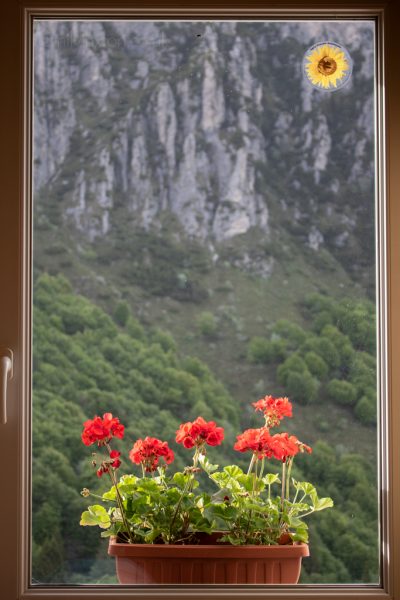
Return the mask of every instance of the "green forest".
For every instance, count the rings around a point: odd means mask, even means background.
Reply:
[[[122,473],[135,470],[127,460],[127,453],[135,439],[149,434],[168,440],[176,453],[178,466],[184,465],[185,453],[172,441],[179,422],[200,416],[214,420],[225,428],[226,439],[222,447],[210,451],[210,460],[235,462],[242,466],[243,457],[232,449],[235,437],[248,423],[245,413],[203,361],[180,352],[171,334],[158,328],[144,327],[132,315],[127,303],[119,302],[111,315],[74,291],[66,277],[41,274],[34,285],[33,443],[33,582],[114,582],[114,563],[106,555],[106,545],[97,532],[79,527],[79,515],[88,503],[79,493],[83,487],[104,491],[90,463],[90,454],[80,441],[82,422],[110,410],[127,426],[125,440],[119,444],[124,459]],[[291,396],[297,414],[310,403],[320,417],[320,434],[312,455],[298,457],[294,475],[314,481],[321,494],[333,497],[335,508],[310,523],[311,557],[304,562],[301,582],[377,582],[377,533],[376,466],[368,456],[342,451],[339,444],[331,445],[339,430],[339,436],[350,436],[326,414],[326,408],[335,402],[364,424],[372,424],[375,419],[374,381],[375,377],[373,306],[367,302],[337,303],[325,296],[313,294],[302,305],[308,327],[301,327],[285,320],[277,321],[269,337],[253,337],[247,345],[247,361],[271,368],[275,374],[275,393],[282,391]],[[203,324],[197,335],[213,335]],[[270,464],[270,472],[277,472],[279,466]]]

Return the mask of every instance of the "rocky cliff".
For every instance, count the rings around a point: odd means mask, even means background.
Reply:
[[[372,22],[225,23],[37,21],[34,40],[35,90],[34,129],[36,206],[39,213],[50,204],[65,224],[82,232],[90,240],[113,233],[118,206],[129,211],[138,227],[157,227],[164,212],[172,214],[181,227],[181,232],[213,247],[257,227],[268,237],[272,231],[284,231],[316,251],[323,246],[346,262],[351,254],[360,269],[374,255],[368,235],[373,229],[373,146],[374,130],[373,103],[374,47]],[[342,42],[353,56],[354,70],[350,83],[340,91],[327,93],[312,89],[301,73],[301,62],[306,49],[321,39]],[[42,219],[52,218],[43,210]]]

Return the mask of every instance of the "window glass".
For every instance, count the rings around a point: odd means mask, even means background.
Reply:
[[[314,482],[321,497],[332,497],[335,506],[309,518],[310,556],[303,561],[300,583],[379,583],[377,464],[377,404],[375,204],[375,46],[373,21],[95,21],[35,20],[34,27],[33,412],[32,583],[116,583],[115,564],[97,527],[80,527],[81,513],[93,502],[79,493],[85,487],[98,496],[107,490],[106,478],[96,476],[89,450],[80,440],[84,421],[111,411],[125,426],[125,439],[114,446],[123,453],[120,472],[140,474],[127,455],[135,439],[151,436],[169,441],[178,469],[187,464],[188,450],[174,441],[179,424],[201,416],[225,429],[225,441],[207,452],[212,463],[247,466],[248,455],[232,449],[239,432],[262,425],[251,403],[266,396],[289,397],[294,413],[278,431],[289,431],[314,450],[296,457],[293,478]],[[268,471],[277,473],[281,465],[271,460]]]

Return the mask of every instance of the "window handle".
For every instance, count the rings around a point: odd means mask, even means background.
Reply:
[[[13,374],[13,353],[11,349],[5,348],[0,348],[0,420],[1,424],[7,424],[7,388],[8,380],[12,378]]]

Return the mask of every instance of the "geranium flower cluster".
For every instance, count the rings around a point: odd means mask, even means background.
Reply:
[[[287,397],[274,398],[273,396],[269,395],[251,404],[255,407],[255,410],[263,412],[266,422],[266,427],[275,427],[279,425],[281,420],[285,417],[292,417],[292,405]]]
[[[311,453],[313,449],[300,441],[295,435],[290,435],[286,432],[272,435],[270,433],[269,428],[279,425],[281,421],[284,417],[292,417],[292,406],[287,397],[275,398],[271,396],[264,396],[266,397],[256,402],[252,403],[256,411],[260,411],[264,414],[266,425],[258,429],[249,429],[238,435],[234,449],[240,452],[251,451],[259,461],[265,458],[274,458],[285,463],[290,458],[301,452],[306,452]]]
[[[144,439],[138,439],[135,443],[129,454],[131,461],[136,464],[141,464],[146,472],[153,472],[157,469],[161,456],[166,464],[170,464],[174,459],[174,452],[169,448],[168,443],[152,437],[147,437]]]
[[[214,421],[206,422],[202,417],[198,417],[195,421],[182,424],[180,426],[176,433],[176,442],[183,445],[187,449],[193,448],[193,446],[202,447],[206,444],[212,446],[216,446],[221,444],[224,438],[224,430],[222,427],[218,427]]]
[[[292,405],[287,397],[275,398],[271,396],[266,396],[253,404],[255,410],[263,413],[265,418],[265,426],[257,429],[249,429],[238,435],[233,448],[240,452],[252,452],[258,460],[273,458],[285,462],[300,452],[312,452],[311,448],[299,440],[296,436],[286,433],[278,433],[271,435],[270,428],[280,424],[281,420],[285,417],[292,417]],[[124,427],[117,417],[113,417],[111,413],[105,413],[102,418],[98,416],[85,422],[82,437],[83,443],[88,446],[96,443],[100,446],[106,446],[109,456],[103,460],[97,471],[99,477],[108,472],[110,468],[117,469],[121,465],[120,452],[109,447],[110,440],[114,437],[122,439],[124,435]],[[205,445],[216,446],[221,444],[224,438],[224,429],[216,425],[214,421],[207,422],[200,416],[193,421],[181,424],[176,432],[175,441],[188,449],[196,448],[196,452],[204,452]],[[169,465],[174,459],[174,452],[169,448],[168,443],[157,438],[147,436],[143,439],[138,439],[134,444],[129,454],[130,460],[135,464],[141,465],[145,472],[153,472],[158,468],[161,457],[165,465]],[[97,466],[96,461],[92,463]]]
[[[101,446],[107,444],[114,437],[122,439],[124,435],[124,425],[122,425],[117,417],[113,417],[112,413],[104,413],[103,418],[96,415],[92,420],[87,420],[84,424],[84,428],[81,437],[83,442],[87,447],[97,442],[98,446]]]

